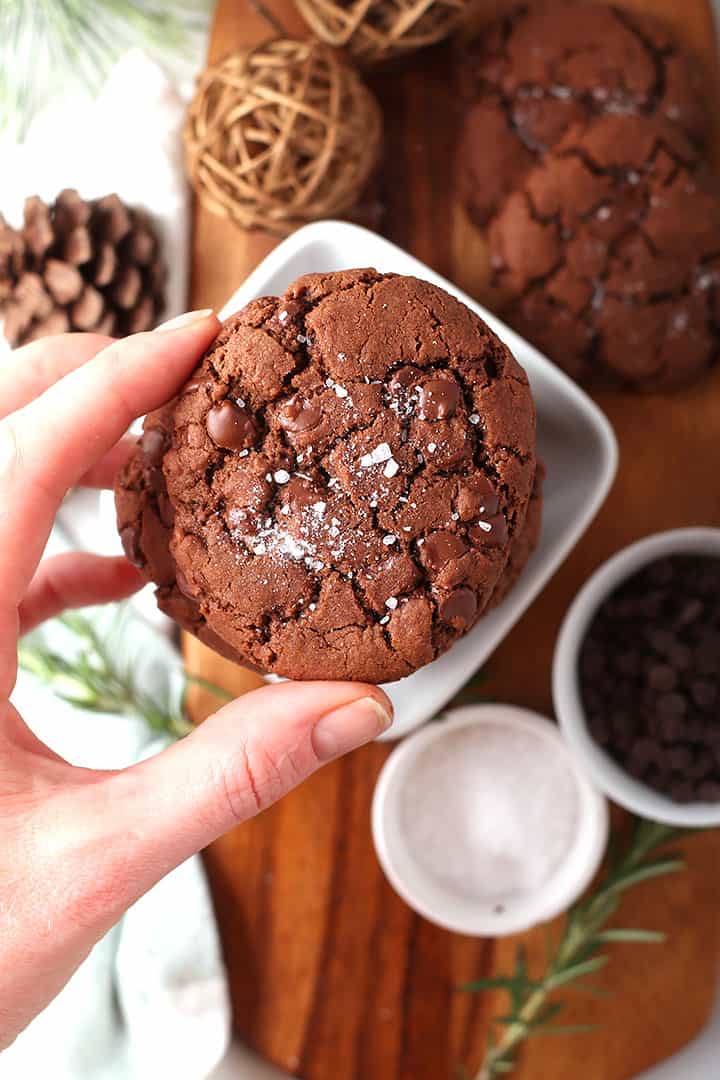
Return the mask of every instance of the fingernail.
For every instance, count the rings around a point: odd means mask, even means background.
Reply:
[[[319,761],[329,761],[375,738],[388,728],[392,722],[392,718],[382,705],[373,697],[366,697],[334,710],[319,719],[313,730],[312,735],[313,746]]]
[[[186,327],[196,322],[203,320],[213,314],[213,308],[208,308],[184,313],[157,326],[155,331],[164,331],[175,330]]]

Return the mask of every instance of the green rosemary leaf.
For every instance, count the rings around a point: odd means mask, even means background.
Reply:
[[[662,932],[647,930],[636,928],[611,928],[599,933],[596,940],[604,943],[617,942],[660,943],[666,941],[666,935]]]
[[[562,1010],[564,1006],[562,1002],[549,1002],[539,1010],[536,1016],[529,1027],[535,1028],[539,1028],[549,1024]]]
[[[683,868],[682,858],[675,857],[644,864],[618,878],[608,889],[608,893],[624,891],[629,888],[646,880],[676,872]]]
[[[544,985],[546,990],[551,991],[575,980],[594,973],[604,967],[608,961],[608,956],[596,956],[584,961],[570,965],[545,980]]]
[[[512,976],[507,976],[501,975],[485,978],[483,978],[458,986],[458,991],[475,993],[473,992],[496,990],[496,989],[511,990],[517,985],[517,979]]]
[[[531,1029],[528,1035],[529,1038],[533,1038],[539,1035],[545,1036],[549,1035],[552,1036],[588,1033],[598,1030],[599,1025],[595,1024],[574,1024],[570,1025],[550,1025]]]

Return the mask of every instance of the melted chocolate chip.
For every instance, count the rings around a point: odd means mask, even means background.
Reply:
[[[212,408],[208,413],[206,423],[207,431],[214,443],[224,449],[233,450],[239,450],[249,448],[253,445],[257,436],[257,427],[251,414],[246,407],[237,405],[230,401],[226,400]]]
[[[185,575],[180,568],[176,567],[176,583],[179,590],[184,596],[190,599],[194,599],[194,595]]]
[[[191,377],[183,386],[180,392],[180,397],[202,387],[208,382],[206,374],[199,372]]]
[[[161,429],[155,427],[144,432],[140,441],[142,450],[145,457],[151,466],[160,466],[162,462],[168,444],[166,433]]]
[[[120,531],[120,537],[124,553],[130,562],[139,567],[143,566],[145,562],[140,544],[140,529],[134,525],[128,525]]]
[[[474,592],[465,586],[455,590],[442,600],[439,606],[439,614],[446,623],[462,627],[468,626],[476,614],[477,608],[477,599]]]
[[[171,528],[174,523],[175,517],[175,510],[170,500],[165,492],[158,493],[157,503],[159,515],[162,522],[167,528]]]
[[[443,378],[435,378],[427,381],[423,384],[420,393],[420,418],[427,420],[447,419],[452,416],[456,411],[460,402],[460,391],[456,382]]]
[[[166,489],[165,479],[161,468],[157,466],[152,466],[146,470],[146,481],[151,491],[157,495],[163,494]]]
[[[448,561],[459,558],[467,549],[466,545],[462,538],[448,531],[438,530],[427,537],[422,547],[422,559],[431,568],[437,570],[442,568]]]
[[[286,489],[286,499],[292,511],[297,513],[321,500],[321,496],[316,488],[308,481],[300,478],[291,480]]]
[[[321,410],[318,404],[307,399],[302,395],[297,393],[284,404],[279,415],[279,423],[286,430],[293,432],[304,432],[315,428],[320,422],[322,415]]]
[[[502,513],[482,516],[480,524],[469,528],[469,534],[475,542],[486,547],[501,547],[505,545],[508,537],[507,523]]]

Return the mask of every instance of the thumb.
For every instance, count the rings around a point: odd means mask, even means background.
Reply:
[[[114,829],[125,852],[116,850],[126,865],[125,880],[139,896],[172,868],[234,826],[272,804],[323,764],[375,738],[391,724],[392,707],[384,692],[373,686],[343,682],[287,682],[263,687],[222,708],[187,737],[160,754],[111,777]],[[125,904],[132,903],[136,896],[124,897]]]

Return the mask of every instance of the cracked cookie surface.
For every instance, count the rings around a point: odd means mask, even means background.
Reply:
[[[142,442],[117,484],[118,522],[128,553],[160,587],[160,601],[187,605],[174,616],[195,633],[215,635],[237,658],[288,677],[360,679],[377,682],[403,677],[434,658],[474,624],[486,608],[506,566],[511,546],[523,527],[535,471],[534,410],[526,376],[507,349],[472,312],[443,291],[423,281],[366,270],[305,276],[282,296],[257,299],[226,323],[194,376],[174,403],[147,418]]]
[[[495,280],[504,297],[504,312],[510,323],[576,378],[583,380],[612,377],[646,391],[670,389],[698,378],[715,362],[720,344],[718,289],[720,282],[720,188],[716,179],[699,166],[694,149],[676,126],[631,116],[607,116],[571,129],[544,161],[529,173],[522,188],[508,197],[488,232]]]
[[[609,5],[552,5],[521,5],[484,30],[476,44],[467,49],[461,68],[463,89],[467,104],[460,154],[461,195],[472,217],[482,225],[496,211],[504,196],[519,186],[528,170],[563,136],[570,126],[603,114],[629,114],[663,118],[678,125],[694,144],[701,145],[706,141],[708,120],[699,67],[675,44],[663,25],[652,18]]]

